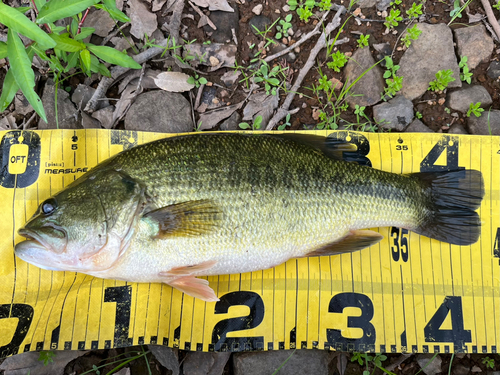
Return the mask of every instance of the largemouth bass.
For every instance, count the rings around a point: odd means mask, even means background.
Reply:
[[[260,270],[278,265],[292,258],[330,255],[359,250],[377,243],[384,237],[365,228],[394,226],[408,229],[425,236],[457,245],[470,245],[479,239],[481,224],[476,210],[482,201],[484,190],[481,172],[473,170],[398,175],[339,160],[337,156],[338,146],[329,139],[320,137],[229,134],[195,134],[162,139],[129,149],[101,163],[61,191],[44,201],[19,233],[28,239],[15,245],[15,254],[22,259],[44,269],[81,272],[98,277],[136,282],[164,282],[189,295],[208,301],[219,300],[207,281],[196,276],[238,273]]]

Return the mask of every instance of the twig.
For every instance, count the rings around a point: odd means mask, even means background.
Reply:
[[[77,35],[80,34],[82,26],[85,21],[88,14],[90,10],[90,6],[86,11],[78,25]]]
[[[481,20],[486,28],[490,33],[495,40],[500,43],[500,40],[496,35],[494,31],[488,22],[484,19]]]
[[[486,13],[489,22],[493,28],[498,39],[500,40],[500,25],[497,20],[493,12],[491,5],[488,0],[481,0],[482,5]]]
[[[231,28],[232,36],[233,36],[233,40],[236,46],[237,44],[238,46],[238,42],[235,30],[234,28]]]
[[[105,96],[108,89],[116,79],[128,71],[130,68],[116,66],[111,69],[111,78],[103,77],[92,97],[87,104],[84,110],[85,112],[90,113],[94,112],[98,104],[98,100]],[[170,37],[164,39],[157,44],[160,47],[153,47],[137,55],[133,56],[134,60],[138,63],[141,64],[162,53],[164,49],[180,40],[178,28],[176,32],[171,30]],[[177,24],[175,20],[174,20],[177,11],[178,13],[180,8],[180,15],[184,7],[184,3],[182,0],[178,0],[175,6],[171,24]],[[181,25],[179,20],[178,25]]]
[[[197,109],[200,104],[201,98],[205,85],[206,84],[201,84],[198,90],[197,95],[195,100],[194,109]]]
[[[267,125],[266,130],[272,130],[277,123],[283,119],[289,112],[289,108],[303,80],[314,64],[318,53],[327,45],[326,38],[334,29],[340,26],[340,17],[345,9],[341,6],[330,23],[326,26],[324,31],[318,39],[316,44],[311,51],[307,61],[301,70],[295,82],[281,107],[276,112]]]
[[[205,19],[207,23],[213,30],[217,30],[217,28],[214,23],[210,20],[210,18],[205,15],[197,6],[190,1],[188,0],[189,3],[195,11],[199,14],[201,18],[205,18]]]

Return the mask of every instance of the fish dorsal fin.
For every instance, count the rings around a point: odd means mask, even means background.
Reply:
[[[383,236],[379,233],[369,230],[351,230],[347,235],[338,241],[326,245],[307,254],[306,257],[317,256],[327,256],[360,250],[371,246],[377,243],[383,239]]]
[[[194,201],[188,201],[167,206],[146,213],[143,217],[158,222],[159,228],[156,238],[167,238],[173,236],[195,236],[209,233],[219,226],[221,219],[221,212],[214,202],[210,200],[196,200]]]
[[[283,134],[278,134],[268,135],[276,138],[280,138],[311,147],[319,151],[329,158],[336,160],[343,160],[343,152],[355,153],[357,151],[357,147],[350,143],[337,140],[332,138],[310,134],[292,133],[285,133]]]

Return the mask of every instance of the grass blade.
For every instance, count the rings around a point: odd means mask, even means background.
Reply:
[[[75,15],[83,11],[97,3],[100,0],[74,0],[70,1],[66,0],[51,0],[44,5],[40,11],[37,18],[36,22],[40,24],[53,22],[57,20]]]
[[[0,112],[2,112],[9,106],[18,90],[19,90],[19,87],[15,81],[14,76],[11,70],[9,69],[4,79],[2,91],[0,98]]]
[[[26,16],[17,10],[0,2],[0,23],[1,23],[31,39],[35,41],[40,45],[47,49],[55,46],[55,42],[35,24],[29,20]]]
[[[29,58],[24,46],[16,31],[10,28],[8,29],[8,41],[7,45],[9,62],[10,62],[10,71],[12,71],[14,78],[17,84],[22,91],[26,98],[33,108],[42,119],[47,123],[45,112],[41,100],[34,90],[35,82],[35,76],[31,66],[31,59]]]
[[[107,62],[117,65],[130,68],[137,69],[143,68],[129,56],[122,52],[118,51],[113,48],[104,46],[99,46],[87,44],[87,48],[94,54],[101,59]]]

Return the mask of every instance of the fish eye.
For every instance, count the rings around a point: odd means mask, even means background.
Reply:
[[[57,202],[54,198],[50,198],[48,199],[42,203],[41,208],[41,212],[45,215],[49,215],[54,212],[57,208]]]

